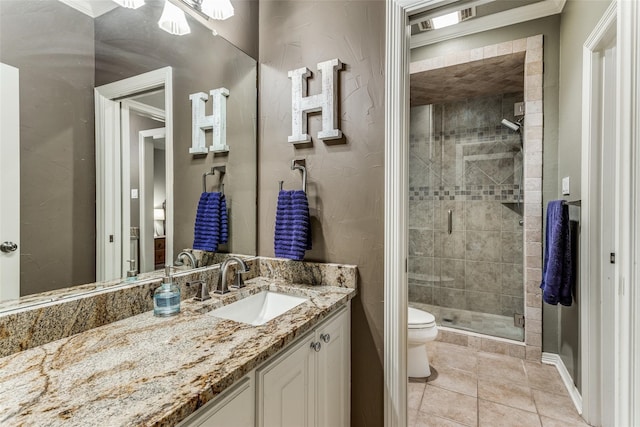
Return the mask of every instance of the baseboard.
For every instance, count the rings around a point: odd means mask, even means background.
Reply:
[[[564,363],[558,354],[543,352],[541,360],[544,364],[554,365],[558,371],[569,394],[579,414],[582,414],[582,398],[579,391],[574,384],[573,380]]]

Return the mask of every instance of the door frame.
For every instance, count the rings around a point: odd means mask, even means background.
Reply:
[[[604,196],[602,182],[604,174],[603,165],[604,133],[606,124],[602,115],[606,112],[605,100],[602,96],[605,76],[603,69],[604,64],[611,65],[602,55],[605,49],[616,39],[617,3],[613,1],[583,45],[582,131],[582,148],[581,195],[582,199],[581,220],[580,263],[580,287],[581,297],[579,303],[581,352],[583,368],[581,373],[583,417],[591,424],[600,425],[603,420],[612,414],[615,394],[610,382],[614,376],[603,377],[604,366],[614,366],[611,353],[602,346],[605,341],[614,340],[613,326],[611,322],[602,322],[612,313],[613,303],[609,290],[602,286],[604,269],[603,246],[602,240],[605,226],[602,200]],[[619,145],[619,141],[608,141],[616,150]],[[607,75],[607,80],[609,87],[611,83]],[[612,234],[614,230],[606,230]]]
[[[149,213],[146,208],[146,200],[149,196],[153,200],[153,188],[151,188],[151,194],[149,195],[145,177],[148,175],[147,158],[150,155],[153,159],[153,142],[146,141],[148,137],[154,140],[164,138],[166,139],[166,128],[159,128],[144,130],[139,132],[139,162],[140,216],[140,264],[139,271],[142,271],[143,266],[147,270],[149,266],[155,267],[154,250],[154,245],[153,241],[154,235],[154,214],[153,209]],[[166,175],[173,172],[167,170]],[[171,258],[166,257],[170,264]],[[151,229],[151,235],[149,235],[148,229]],[[147,144],[152,146],[148,148]],[[151,173],[153,176],[153,169]],[[151,223],[149,225],[149,218]]]
[[[20,122],[19,69],[4,63],[0,63],[0,124],[0,149],[3,153],[0,157],[0,199],[4,206],[0,211],[0,242],[10,241],[19,245],[15,251],[8,253],[0,253],[0,301],[20,298],[20,255],[21,251],[20,228]]]
[[[125,253],[129,252],[129,230],[123,228],[124,222],[129,223],[129,219],[123,220],[122,209],[130,204],[130,194],[123,194],[123,175],[128,181],[129,165],[129,153],[122,152],[121,107],[121,99],[138,93],[164,87],[165,95],[166,162],[167,171],[166,182],[167,191],[165,233],[166,237],[166,257],[173,260],[173,175],[168,172],[173,166],[173,100],[172,67],[165,67],[95,88],[96,130],[96,281],[110,280],[123,277]],[[123,242],[126,235],[127,241]]]
[[[405,233],[407,198],[404,192],[407,181],[408,152],[407,147],[408,128],[409,58],[410,35],[407,27],[409,16],[439,2],[432,0],[386,0],[385,121],[385,187],[384,302],[384,420],[386,427],[405,426],[407,421],[407,378],[406,374],[407,312],[408,297],[406,285],[407,239]],[[640,110],[640,63],[640,5],[635,1],[615,0],[617,7],[617,77],[618,119],[616,124],[619,146],[616,156],[618,160],[617,197],[620,206],[616,229],[617,241],[617,261],[619,292],[616,297],[616,315],[615,327],[621,338],[613,352],[617,368],[616,389],[619,397],[615,404],[616,421],[628,426],[640,422],[640,289],[636,286],[640,277],[640,263],[633,262],[640,256],[640,221],[636,212],[640,212],[640,197],[636,196],[640,188],[640,120],[637,115]],[[593,403],[586,399],[583,406],[588,411]]]

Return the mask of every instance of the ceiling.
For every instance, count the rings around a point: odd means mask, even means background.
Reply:
[[[541,18],[562,12],[566,0],[439,0],[435,6],[430,6],[410,16],[410,23],[412,27],[411,48],[415,48],[467,35]],[[423,31],[417,30],[417,24],[422,21],[448,13],[475,7],[476,16],[455,25],[435,30]]]
[[[524,87],[524,61],[525,51],[512,54],[503,55],[481,60],[410,74],[410,103],[411,107],[477,97],[482,95],[521,92]]]

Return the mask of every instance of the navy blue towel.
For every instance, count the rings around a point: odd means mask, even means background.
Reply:
[[[219,244],[227,243],[228,238],[228,222],[226,200],[224,194],[217,192],[206,192],[201,194],[197,210],[194,229],[194,238],[193,249],[216,252]]]
[[[307,197],[304,191],[300,190],[288,191],[283,190],[279,192],[276,216],[274,240],[275,256],[295,260],[303,260],[305,251],[312,248],[309,210]]]
[[[561,304],[567,306],[572,305],[572,256],[569,213],[568,206],[561,200],[555,200],[548,203],[545,239],[545,248],[541,287],[543,291],[543,299],[546,303],[554,305]]]

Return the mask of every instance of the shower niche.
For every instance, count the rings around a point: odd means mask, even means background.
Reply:
[[[517,341],[524,341],[524,328],[515,321],[525,313],[524,272],[524,208],[525,204],[524,175],[523,127],[526,120],[521,107],[524,100],[524,53],[493,61],[479,61],[412,75],[409,154],[409,261],[408,280],[410,306],[423,309],[435,315],[439,325]]]

